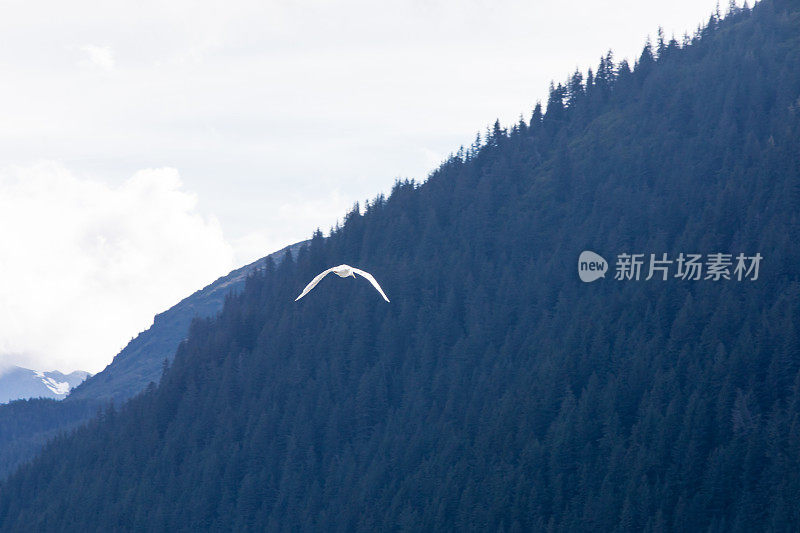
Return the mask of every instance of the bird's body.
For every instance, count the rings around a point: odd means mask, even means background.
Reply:
[[[345,264],[344,264],[327,269],[316,276],[304,289],[301,294],[297,297],[295,301],[299,300],[309,292],[328,274],[332,272],[342,278],[351,277],[355,277],[356,273],[367,279],[388,303],[389,302],[388,298],[372,275],[367,272]]]
[[[332,268],[331,271],[336,274],[340,277],[344,278],[349,277],[355,277],[355,273],[353,267],[348,265],[344,264]]]

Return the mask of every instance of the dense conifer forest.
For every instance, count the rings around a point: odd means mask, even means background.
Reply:
[[[84,400],[67,402],[46,398],[37,398],[16,401],[0,406],[0,479],[14,470],[24,461],[30,459],[33,450],[38,450],[52,438],[87,421],[100,411],[103,404]]]
[[[734,8],[724,17],[715,14],[694,35],[676,40],[659,36],[631,66],[605,54],[597,69],[553,86],[547,103],[510,128],[496,124],[473,145],[454,154],[423,182],[399,181],[390,193],[354,208],[327,238],[317,233],[307,247],[277,266],[267,261],[215,319],[196,320],[159,384],[117,409],[108,409],[87,426],[51,442],[40,456],[0,484],[0,531],[220,530],[253,531],[797,531],[800,527],[800,21],[800,6],[792,0],[765,0],[752,8]],[[757,280],[614,280],[614,258],[620,253],[718,253],[763,255]],[[386,304],[365,280],[326,278],[301,302],[292,301],[315,273],[342,262],[373,272],[392,301]],[[577,278],[577,258],[582,250],[593,250],[613,263],[607,277],[587,285]]]

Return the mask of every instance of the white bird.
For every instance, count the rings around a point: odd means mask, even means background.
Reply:
[[[332,272],[343,278],[350,277],[355,277],[356,273],[366,278],[388,303],[390,301],[374,277],[369,273],[360,269],[344,264],[327,269],[316,276],[303,290],[301,294],[294,300],[297,301],[309,292],[328,274]]]

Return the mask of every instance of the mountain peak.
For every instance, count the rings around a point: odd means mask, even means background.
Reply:
[[[66,397],[72,389],[92,375],[88,372],[82,371],[75,371],[67,374],[57,371],[43,371],[33,370],[17,366],[14,366],[0,372],[0,404],[20,399],[37,398],[51,398],[60,400]]]

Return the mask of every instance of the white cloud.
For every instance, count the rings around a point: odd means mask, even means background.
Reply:
[[[102,70],[109,71],[113,70],[115,66],[115,62],[113,50],[107,46],[84,45],[79,48],[87,56],[79,62],[80,66],[85,67],[98,68]]]
[[[45,163],[30,167],[16,167],[0,170],[0,303],[0,353],[5,363],[37,368],[69,370],[80,369],[95,372],[103,368],[128,340],[151,324],[154,315],[233,268],[233,251],[224,238],[218,221],[201,216],[196,209],[197,197],[183,190],[178,171],[168,168],[141,170],[117,187],[76,176],[59,164]]]

